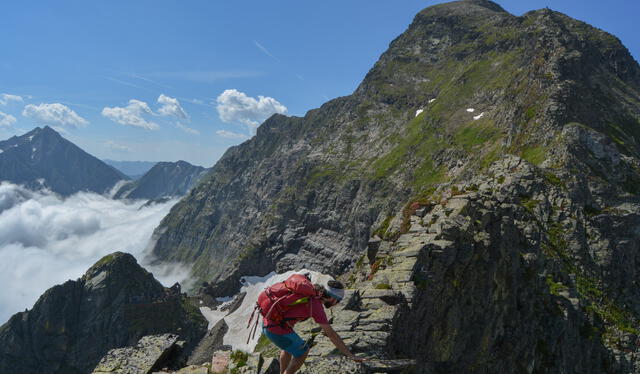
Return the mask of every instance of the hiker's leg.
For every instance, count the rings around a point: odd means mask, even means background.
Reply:
[[[293,374],[297,372],[303,364],[306,359],[309,352],[309,348],[302,356],[298,357],[293,357],[286,370],[283,374]]]
[[[281,349],[279,362],[280,366],[280,374],[284,374],[287,367],[288,367],[291,360],[292,356],[291,354]]]

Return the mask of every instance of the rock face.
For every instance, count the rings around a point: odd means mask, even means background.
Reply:
[[[121,180],[129,180],[127,176],[87,153],[62,137],[54,130],[47,126],[43,128],[37,128],[19,137],[15,136],[5,141],[0,141],[0,180],[24,185],[32,189],[48,188],[55,192],[65,196],[81,191],[90,191],[103,194]]]
[[[190,305],[180,293],[179,288],[166,289],[154,279],[152,274],[140,267],[132,255],[117,252],[103,258],[90,268],[82,278],[52,287],[42,295],[31,310],[15,314],[7,323],[0,327],[0,373],[57,373],[90,373],[104,354],[110,349],[134,344],[143,336],[152,334],[171,333],[179,335],[181,340],[186,341],[185,352],[189,353],[206,331],[207,323],[196,307]]]
[[[121,187],[115,195],[114,198],[149,199],[157,199],[165,197],[181,196],[186,194],[203,176],[208,170],[202,167],[192,165],[184,161],[176,162],[159,162],[155,165],[139,179]]]
[[[356,354],[375,359],[417,359],[416,373],[506,372],[547,373],[577,372],[584,373],[639,373],[640,367],[638,290],[620,284],[637,278],[635,266],[640,259],[638,225],[640,221],[640,202],[621,201],[608,212],[598,212],[584,204],[585,194],[594,199],[579,173],[562,179],[553,172],[538,168],[518,157],[506,156],[492,165],[486,174],[465,183],[441,188],[430,195],[409,203],[380,234],[386,239],[371,240],[370,247],[347,277],[352,288],[344,302],[331,312],[333,327]],[[336,367],[326,355],[336,355],[336,350],[327,339],[319,335],[303,373],[316,373],[319,367]],[[309,324],[301,331],[306,338],[313,335],[315,326]]]
[[[373,230],[385,225],[410,198],[426,194],[439,184],[471,179],[474,175],[486,173],[488,166],[504,154],[515,154],[536,165],[555,168],[569,173],[578,167],[591,194],[610,195],[611,199],[636,199],[640,178],[637,166],[639,132],[640,67],[614,36],[548,9],[530,12],[521,17],[512,16],[490,1],[475,0],[454,2],[430,7],[419,13],[405,33],[394,40],[352,95],[333,100],[299,118],[274,115],[259,127],[255,137],[229,150],[192,192],[175,206],[156,231],[154,253],[159,259],[190,263],[199,279],[215,284],[208,291],[215,296],[225,296],[237,290],[239,276],[306,267],[324,272],[341,273],[348,270],[366,247]],[[587,149],[556,153],[579,143]],[[586,205],[594,200],[583,192]]]

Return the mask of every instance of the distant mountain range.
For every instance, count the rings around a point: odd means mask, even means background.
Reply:
[[[144,161],[119,161],[107,159],[103,159],[102,161],[120,171],[134,180],[139,178],[152,168],[158,162]]]
[[[89,191],[99,193],[103,193],[107,191],[119,181],[130,179],[126,175],[84,151],[63,137],[50,127],[46,126],[42,128],[37,128],[21,136],[16,136],[4,141],[0,141],[0,181],[8,181],[35,189],[46,187],[59,194],[67,196],[80,191]]]
[[[120,182],[115,198],[151,199],[184,195],[200,178],[207,169],[192,165],[184,161],[168,162],[110,161],[112,166],[91,155],[63,137],[49,126],[37,128],[21,136],[16,136],[4,141],[0,141],[0,180],[20,184],[35,190],[47,188],[65,197],[83,190],[102,194],[110,191]],[[132,181],[130,175],[135,176],[138,171],[142,176],[138,180]]]
[[[177,162],[159,162],[154,166],[139,179],[126,184],[119,189],[114,196],[114,198],[149,199],[154,199],[173,196],[181,196],[187,193],[190,188],[196,184],[208,169],[199,166],[195,166],[185,161],[179,161]]]

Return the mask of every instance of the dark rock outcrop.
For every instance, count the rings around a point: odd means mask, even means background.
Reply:
[[[159,199],[165,197],[181,196],[186,194],[203,176],[208,170],[202,167],[192,165],[184,161],[176,162],[158,162],[139,179],[124,185],[118,190],[114,196],[116,198],[145,199]]]
[[[162,335],[153,335],[144,337],[133,347],[118,348],[110,350],[100,361],[91,374],[150,374],[152,371],[162,369],[181,348],[178,340],[178,336],[173,334],[166,334]]]
[[[185,355],[190,352],[207,330],[207,322],[196,307],[189,304],[184,296],[174,290],[165,288],[148,272],[138,265],[134,257],[129,254],[117,252],[103,258],[90,268],[80,279],[52,287],[42,295],[31,310],[15,314],[0,329],[0,373],[31,373],[46,374],[89,373],[109,349],[132,345],[145,335],[167,333],[177,334],[185,343]]]
[[[15,136],[5,141],[0,141],[0,181],[7,181],[34,189],[48,188],[55,192],[65,196],[81,191],[89,191],[99,193],[105,193],[120,180],[129,180],[127,176],[84,151],[58,134],[58,133],[46,125],[44,128],[37,128],[19,137]]]
[[[223,318],[211,328],[205,335],[192,352],[187,361],[187,365],[199,365],[210,362],[215,351],[221,349],[223,346],[223,340],[224,336],[228,331],[228,326]]]

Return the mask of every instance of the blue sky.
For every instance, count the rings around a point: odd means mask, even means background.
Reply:
[[[97,157],[121,160],[170,161],[182,159],[198,165],[211,166],[229,146],[245,141],[264,117],[275,111],[299,116],[333,98],[350,94],[393,39],[406,29],[417,12],[438,1],[394,0],[326,0],[319,2],[284,0],[275,1],[148,0],[110,1],[86,0],[4,2],[0,7],[4,16],[0,28],[0,45],[3,51],[0,61],[0,140],[46,124],[63,131],[63,135]],[[635,1],[555,0],[497,1],[507,10],[516,15],[547,6],[594,25],[619,37],[637,60],[640,55],[640,38],[635,22],[640,12],[640,2]]]

